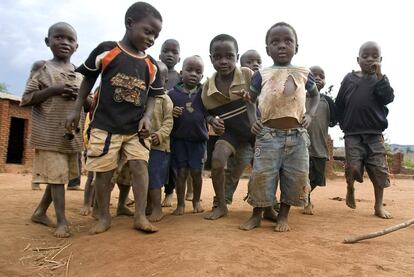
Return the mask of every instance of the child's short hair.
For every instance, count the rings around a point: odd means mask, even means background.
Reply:
[[[58,22],[56,23],[55,23],[49,27],[48,32],[48,37],[50,37],[50,35],[54,29],[63,25],[64,25],[72,29],[75,34],[76,34],[76,31],[74,27],[68,23],[64,22]]]
[[[211,42],[210,43],[209,51],[211,55],[212,49],[213,42],[214,43],[220,41],[230,41],[234,43],[236,50],[237,54],[238,52],[238,44],[235,38],[227,34],[220,34],[213,38]]]
[[[129,7],[125,15],[125,24],[127,24],[127,18],[131,18],[135,21],[133,22],[138,22],[150,15],[151,15],[158,19],[162,22],[162,17],[158,10],[151,5],[147,3],[143,2],[136,2]]]
[[[294,28],[289,24],[285,22],[279,22],[271,26],[268,30],[266,34],[265,41],[266,45],[268,45],[268,38],[270,34],[270,31],[274,28],[280,26],[286,27],[291,29],[295,37],[296,43],[297,45],[298,43],[298,39],[297,34]]]

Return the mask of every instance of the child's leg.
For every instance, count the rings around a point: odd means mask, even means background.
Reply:
[[[388,219],[392,218],[391,214],[387,211],[384,209],[383,202],[383,194],[384,188],[374,185],[375,201],[375,215],[381,218]]]
[[[183,215],[185,210],[185,195],[186,181],[189,174],[189,169],[187,168],[178,168],[177,171],[176,189],[177,199],[177,206],[176,210],[171,214],[178,215]]]
[[[225,170],[225,183],[224,187],[225,193],[225,199],[227,204],[231,204],[233,199],[233,195],[237,188],[240,179],[246,166],[250,163],[253,158],[253,150],[250,143],[241,143],[235,154],[228,159],[227,163],[227,167]]]
[[[42,224],[51,227],[56,227],[56,224],[52,222],[48,216],[47,217],[46,212],[52,201],[51,189],[51,185],[47,184],[45,191],[41,200],[38,206],[34,212],[31,218],[32,221],[36,223]]]
[[[194,192],[192,200],[193,208],[193,213],[201,213],[205,211],[201,205],[201,204],[200,200],[202,188],[202,170],[199,170],[191,169],[190,172],[192,178],[193,192]]]
[[[191,174],[189,174],[186,181],[186,189],[187,187],[186,193],[185,200],[190,201],[192,201],[193,197],[193,182]]]
[[[311,185],[311,192],[309,192],[308,199],[308,203],[304,208],[302,212],[302,213],[307,215],[311,215],[315,214],[313,212],[313,204],[311,202],[311,193],[316,187],[316,185],[312,184]]]
[[[81,215],[86,216],[90,214],[92,210],[92,203],[94,196],[94,191],[95,189],[93,185],[92,187],[93,177],[94,173],[91,171],[89,171],[87,176],[87,180],[85,184],[84,197],[84,204],[80,211],[80,213]]]
[[[151,200],[151,205],[152,211],[150,216],[149,217],[149,221],[152,222],[156,222],[160,221],[163,217],[164,215],[162,211],[161,202],[161,188],[155,188],[153,189],[149,189],[149,197]]]
[[[290,228],[288,224],[288,216],[290,208],[290,205],[281,202],[280,209],[278,214],[277,221],[275,228],[275,231],[278,232],[285,232],[290,230]]]
[[[70,236],[68,224],[65,215],[65,189],[64,184],[52,184],[51,187],[51,193],[56,215],[57,221],[57,226],[54,235],[59,238],[69,237]]]
[[[243,223],[238,227],[242,230],[247,230],[245,231],[251,230],[257,227],[260,227],[262,218],[263,208],[259,207],[254,207],[253,210],[253,212],[251,216],[246,222]]]
[[[211,172],[213,185],[217,202],[217,207],[214,207],[212,212],[205,216],[205,219],[214,220],[227,215],[228,212],[225,200],[224,185],[225,178],[224,173],[224,169],[228,159],[232,153],[232,149],[228,145],[224,143],[216,143],[215,148],[212,155],[212,165]]]
[[[167,184],[165,184],[165,190],[164,188],[165,193],[165,197],[162,203],[162,207],[172,207],[173,194],[175,186],[176,180],[176,176],[177,174],[176,169],[171,166],[170,165],[169,172],[169,179]]]
[[[147,203],[148,185],[148,173],[147,162],[140,160],[129,160],[128,164],[131,171],[132,182],[132,186],[134,197],[135,203],[135,207],[134,228],[151,233],[159,230],[149,222],[145,215],[145,211]]]
[[[104,232],[110,228],[111,224],[111,216],[109,211],[109,207],[111,191],[111,181],[113,173],[113,170],[105,172],[96,172],[95,190],[95,194],[97,205],[98,205],[97,210],[97,217],[98,221],[95,226],[94,226],[89,230],[89,234],[96,234]]]
[[[127,201],[126,203],[129,194],[130,188],[132,186],[120,184],[118,182],[119,193],[119,197],[117,209],[117,216],[124,215],[129,216],[133,216],[134,214],[126,205]]]

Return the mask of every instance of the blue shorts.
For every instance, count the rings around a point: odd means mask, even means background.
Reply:
[[[196,142],[179,139],[171,139],[171,157],[172,167],[177,168],[187,168],[197,170],[202,170],[206,159],[206,150],[207,142],[205,141],[200,142]]]
[[[169,173],[170,157],[170,153],[158,150],[152,149],[149,154],[148,170],[149,180],[149,189],[157,189],[163,186],[168,183]]]
[[[264,207],[273,206],[276,202],[275,196],[276,188],[276,181],[279,176],[280,183],[281,197],[281,202],[288,205],[299,206],[306,206],[308,201],[308,195],[310,191],[309,178],[309,159],[308,148],[310,141],[306,129],[302,128],[286,129],[287,130],[269,128],[265,126],[257,136],[256,141],[253,166],[253,171],[249,181],[248,190],[248,203],[255,207]]]

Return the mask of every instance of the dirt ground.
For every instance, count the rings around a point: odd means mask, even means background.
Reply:
[[[186,213],[183,217],[170,215],[174,208],[165,208],[166,217],[156,225],[161,230],[155,234],[146,234],[132,229],[132,218],[114,216],[111,229],[105,233],[93,236],[88,235],[88,230],[94,223],[93,218],[78,215],[84,192],[66,191],[66,210],[73,234],[70,239],[57,239],[52,236],[53,229],[32,223],[29,219],[43,192],[30,190],[30,175],[0,174],[0,238],[0,276],[66,275],[75,276],[264,276],[414,276],[414,225],[388,235],[350,245],[342,244],[343,239],[350,236],[379,230],[414,217],[414,180],[397,179],[385,193],[386,208],[393,214],[394,219],[384,220],[373,216],[373,188],[369,181],[356,186],[357,210],[347,208],[344,201],[332,200],[345,197],[345,183],[343,179],[329,180],[326,188],[317,188],[312,195],[316,214],[312,216],[302,215],[300,208],[292,208],[290,216],[291,232],[277,233],[273,231],[274,223],[265,220],[260,228],[247,232],[238,229],[239,224],[249,217],[251,208],[242,200],[246,193],[247,179],[241,181],[228,217],[213,221],[204,220],[202,214],[191,214],[191,202],[187,202]],[[206,209],[210,209],[213,193],[211,180],[206,177],[202,194],[203,204]],[[113,190],[111,211],[114,215],[118,192]],[[54,212],[50,209],[49,213],[53,218]],[[56,270],[50,269],[56,263]]]

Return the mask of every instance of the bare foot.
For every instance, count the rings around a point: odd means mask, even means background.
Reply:
[[[214,207],[211,213],[207,214],[204,218],[208,220],[215,220],[222,217],[227,216],[228,210],[226,206],[222,207]]]
[[[87,206],[83,206],[80,211],[80,215],[85,216],[89,215],[92,211],[92,207]]]
[[[347,187],[346,201],[346,205],[351,208],[354,209],[356,208],[355,197],[355,189],[353,188]]]
[[[375,206],[375,216],[385,219],[391,219],[392,217],[392,215],[381,206],[382,207],[376,208]]]
[[[98,217],[98,213],[97,209],[93,208],[91,216],[96,220],[100,219]]]
[[[290,228],[288,224],[287,220],[283,219],[278,219],[278,220],[275,227],[274,231],[277,232],[285,232],[290,231]]]
[[[194,203],[193,204],[193,213],[200,213],[204,212],[204,208],[202,207],[200,202],[199,201]]]
[[[257,215],[253,214],[246,222],[242,223],[239,227],[239,229],[247,231],[251,230],[257,227],[260,227],[261,223],[261,215]]]
[[[162,207],[172,207],[172,205],[173,193],[165,195],[165,197],[162,203]]]
[[[31,219],[32,222],[45,225],[51,227],[56,227],[56,223],[52,222],[49,217],[45,214],[42,215],[35,212],[32,216]]]
[[[193,199],[193,193],[189,192],[191,193],[187,192],[185,198],[185,200],[190,201],[194,200]]]
[[[58,238],[66,238],[70,236],[69,227],[65,224],[57,226],[57,227],[54,233],[54,236]]]
[[[312,215],[314,214],[313,211],[313,206],[314,208],[313,204],[310,203],[306,206],[305,206],[302,212],[302,214],[308,215]]]
[[[111,220],[109,219],[98,219],[98,222],[89,230],[89,234],[92,235],[102,233],[106,231],[110,228],[111,224]]]
[[[183,215],[185,210],[185,207],[183,206],[177,206],[177,207],[172,214],[175,215]]]
[[[135,218],[134,223],[134,228],[138,230],[140,230],[147,233],[153,233],[158,231],[158,228],[157,228],[150,223],[146,218],[145,216],[140,216],[142,217]]]
[[[162,210],[154,209],[153,210],[151,214],[148,219],[149,219],[150,222],[157,222],[161,220],[164,216],[164,213],[163,215]]]
[[[266,207],[265,209],[264,207],[263,218],[265,219],[276,222],[278,214],[274,209],[273,207]]]
[[[123,216],[121,215],[130,216],[134,216],[134,212],[130,210],[130,209],[125,206],[118,206],[116,214],[118,216]]]

